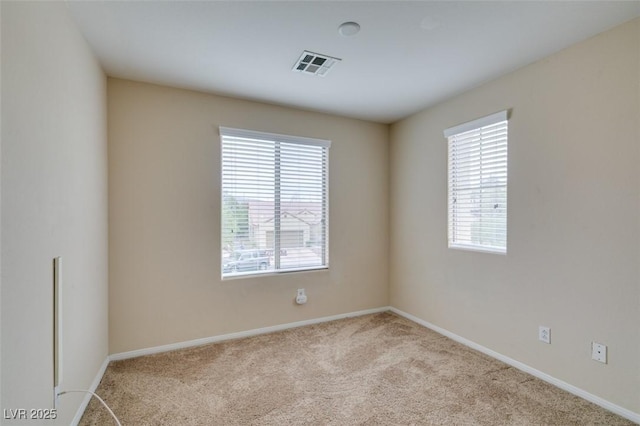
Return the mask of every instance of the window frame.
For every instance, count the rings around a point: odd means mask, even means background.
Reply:
[[[221,276],[222,280],[236,279],[241,278],[313,271],[329,269],[329,149],[331,145],[331,140],[287,135],[219,126],[220,144],[220,189],[221,204],[220,211],[220,239],[221,249],[220,260]],[[271,251],[274,259],[272,269],[230,273],[224,271],[224,234],[225,230],[224,221],[224,174],[225,170],[224,159],[225,137],[254,139],[263,143],[273,143],[274,168],[273,173],[274,180],[273,209],[273,228],[272,235],[274,247],[256,248],[248,249]],[[320,185],[322,195],[320,210],[320,266],[303,266],[283,269],[281,263],[281,253],[288,249],[281,246],[284,229],[280,226],[282,218],[282,207],[281,168],[287,162],[282,162],[280,157],[282,144],[320,147],[324,151],[319,155],[320,159],[321,180]],[[279,232],[280,238],[275,237]]]
[[[443,134],[447,140],[447,220],[448,248],[455,249],[507,255],[508,243],[508,151],[509,137],[508,132],[509,111],[505,110],[446,129]],[[460,169],[451,170],[455,162],[452,158],[452,149],[455,149],[456,137],[476,133],[480,139],[477,143],[477,148],[479,152],[478,167],[482,167],[481,159],[483,150],[489,150],[482,144],[482,133],[489,128],[497,126],[504,123],[505,136],[504,147],[504,154],[499,157],[504,163],[504,185],[494,185],[490,186],[482,183],[482,176],[479,184],[466,189],[474,189],[481,193],[486,189],[504,188],[504,215],[503,228],[499,228],[504,234],[504,247],[494,245],[471,242],[471,236],[467,239],[459,239],[459,233],[455,229],[458,222],[454,217],[458,207],[453,205],[458,199],[457,195],[459,191],[454,184],[458,180],[452,176]],[[480,212],[480,218],[485,217],[489,214]]]

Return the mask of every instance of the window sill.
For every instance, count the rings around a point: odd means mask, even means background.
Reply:
[[[449,244],[448,248],[457,250],[470,251],[487,253],[505,255],[507,254],[506,247],[505,249],[497,248],[486,247],[466,245],[454,244]]]
[[[224,281],[231,281],[241,279],[262,277],[279,276],[291,274],[296,274],[310,272],[314,272],[321,271],[329,269],[328,264],[327,266],[323,266],[308,268],[293,269],[279,270],[269,270],[262,272],[255,271],[247,272],[243,272],[226,275],[222,275],[221,280]]]

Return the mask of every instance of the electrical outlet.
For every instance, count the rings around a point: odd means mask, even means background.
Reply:
[[[607,346],[603,344],[592,342],[592,359],[599,362],[607,364]]]
[[[297,291],[297,295],[295,300],[297,304],[301,305],[306,303],[307,301],[307,297],[305,291],[305,289],[298,289]]]
[[[550,328],[548,327],[543,326],[539,326],[539,340],[545,343],[550,344]]]
[[[54,387],[54,409],[57,409],[59,404],[60,389],[59,386],[55,386],[57,387]]]

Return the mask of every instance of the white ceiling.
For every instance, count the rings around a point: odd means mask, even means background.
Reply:
[[[108,75],[330,113],[386,123],[392,122],[502,75],[640,15],[640,1],[499,2],[361,1],[199,1],[148,2],[138,1],[69,1],[68,6],[82,32],[94,50]],[[324,77],[292,72],[292,68],[304,49],[343,59]],[[339,35],[337,27],[345,21],[357,21],[362,31],[350,38]]]

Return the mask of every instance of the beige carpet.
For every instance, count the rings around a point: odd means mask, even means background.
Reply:
[[[289,330],[282,332],[111,363],[97,391],[111,407],[124,426],[141,425],[412,425],[424,424],[487,425],[626,425],[631,423],[603,409],[394,314],[381,313]],[[109,425],[113,423],[105,409],[93,399],[79,424],[84,425]]]

